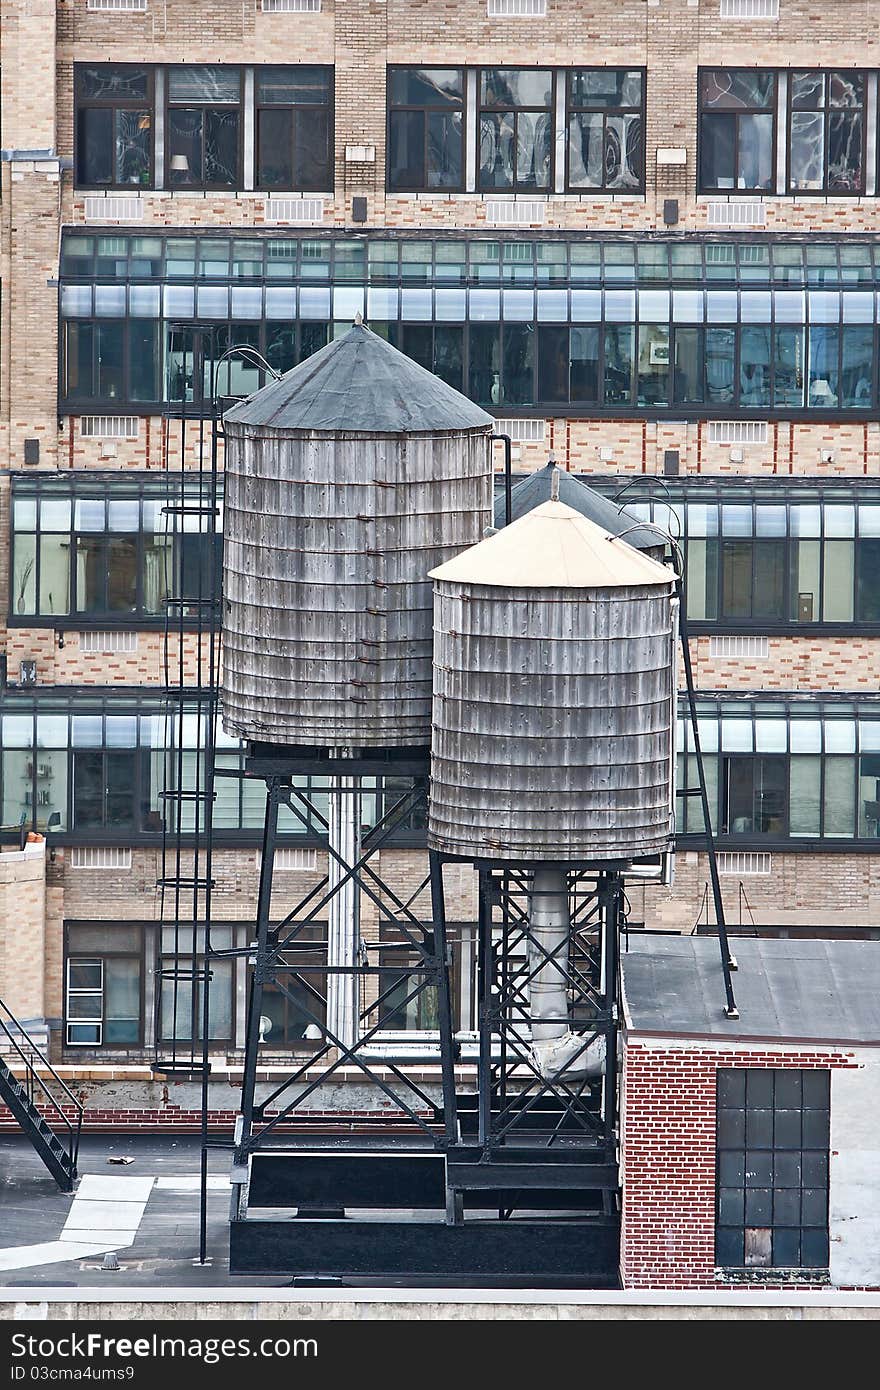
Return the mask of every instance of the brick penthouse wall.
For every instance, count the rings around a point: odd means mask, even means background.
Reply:
[[[829,853],[814,848],[802,853],[770,851],[772,872],[765,874],[722,874],[721,883],[726,916],[731,929],[741,926],[749,930],[753,916],[756,923],[780,928],[813,926],[833,929],[851,926],[874,927],[880,922],[880,855],[873,853]],[[636,884],[628,885],[633,920],[645,920],[649,926],[692,932],[697,921],[706,922],[704,899],[710,875],[706,855],[681,847],[676,857],[675,883],[672,889]],[[740,883],[744,887],[745,899],[740,898]],[[715,920],[710,908],[710,923]]]
[[[625,1288],[682,1289],[732,1286],[715,1267],[714,1250],[716,1145],[716,1075],[718,1068],[827,1068],[856,1067],[853,1054],[844,1050],[733,1043],[726,1048],[694,1043],[626,1037],[624,1043],[621,1122],[621,1175],[622,1185],[621,1278]]]

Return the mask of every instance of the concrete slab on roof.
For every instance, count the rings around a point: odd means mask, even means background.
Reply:
[[[663,536],[641,524],[635,515],[600,493],[579,478],[551,462],[516,483],[511,490],[512,521],[517,520],[538,506],[551,499],[555,472],[558,484],[558,500],[596,524],[610,534],[623,537],[629,545],[638,550],[658,550],[663,548]],[[495,498],[495,525],[501,528],[505,523],[505,498],[502,490]]]
[[[733,938],[731,947],[740,967],[732,976],[740,1019],[728,1020],[723,1013],[725,998],[718,940],[713,936],[630,936],[629,949],[621,956],[625,1022],[630,1031],[676,1036],[838,1043],[880,1044],[880,941],[820,939]]]
[[[281,430],[391,434],[448,432],[493,428],[493,418],[469,399],[359,323],[349,331],[226,412],[224,420],[234,425]]]
[[[430,572],[430,577],[448,581],[509,588],[558,589],[584,589],[668,587],[675,581],[671,570],[609,533],[561,501],[550,500],[527,512],[523,517]]]

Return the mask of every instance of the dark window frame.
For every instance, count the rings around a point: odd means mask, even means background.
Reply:
[[[125,921],[119,925],[138,929],[140,937],[140,950],[105,947],[90,952],[71,948],[70,933],[78,927],[105,929],[112,933],[113,920],[98,920],[82,921],[65,919],[63,926],[63,976],[62,1047],[81,1057],[84,1052],[94,1051],[98,1053],[130,1051],[141,1051],[145,1045],[146,1023],[146,982],[148,951],[148,933],[143,923]],[[68,1041],[68,1028],[71,1021],[69,1017],[69,969],[71,961],[87,962],[99,959],[102,963],[107,959],[137,960],[139,967],[139,1024],[137,1041],[127,1043],[108,1043],[104,1035],[105,1015],[102,1015],[102,1038],[100,1043],[89,1042],[77,1043]],[[106,971],[102,976],[102,994],[106,993]]]
[[[831,1068],[759,1068],[718,1068],[716,1079],[715,1264],[722,1269],[795,1270],[827,1276],[829,1256],[829,1195]],[[748,1232],[768,1237],[768,1258],[747,1258]],[[727,1242],[731,1251],[739,1240],[742,1259],[723,1258],[722,1242]],[[807,1239],[823,1257],[804,1258]],[[797,1256],[779,1259],[777,1241]],[[740,1205],[742,1219],[731,1219]],[[790,1104],[796,1093],[801,1099],[797,1106]],[[817,1219],[817,1206],[823,1207],[822,1220]],[[797,1205],[797,1221],[793,1220],[792,1206]],[[806,1209],[808,1196],[814,1211]],[[808,1134],[806,1120],[812,1116]],[[816,1140],[821,1129],[822,1143]]]
[[[461,177],[459,183],[431,187],[427,180],[429,141],[427,114],[434,110],[451,112],[456,108],[433,107],[411,103],[392,103],[391,98],[392,77],[395,72],[414,70],[445,70],[440,65],[388,64],[386,70],[386,120],[385,127],[386,149],[386,193],[423,193],[438,196],[465,192],[466,186],[469,141],[472,136],[468,128],[467,107],[467,88],[470,69],[465,66],[452,65],[453,69],[461,73],[462,93],[460,109],[461,119]],[[425,113],[424,134],[424,166],[425,178],[423,183],[393,183],[391,173],[391,138],[392,117],[395,112],[413,113]]]
[[[155,187],[155,122],[156,118],[155,95],[155,65],[151,64],[76,62],[74,66],[74,182],[75,188],[85,190],[94,189],[132,192],[137,189],[151,189]],[[119,183],[114,178],[108,183],[93,183],[85,180],[82,176],[83,153],[80,146],[80,112],[86,110],[143,111],[145,102],[150,116],[150,131],[148,173],[147,181]],[[79,92],[82,71],[96,67],[103,67],[147,74],[148,95],[143,101],[132,98],[104,97],[85,97]],[[114,143],[115,139],[115,122],[114,118]]]
[[[282,111],[294,113],[291,159],[293,164],[299,143],[297,113],[327,113],[327,156],[325,169],[326,177],[315,182],[295,180],[290,187],[295,191],[333,193],[335,180],[335,67],[331,64],[309,64],[301,66],[324,73],[327,77],[327,100],[323,103],[267,103],[260,100],[260,80],[261,74],[299,65],[275,64],[262,64],[254,67],[253,85],[254,89],[254,187],[258,190],[270,192],[274,189],[289,191],[285,185],[268,183],[261,179],[260,137],[261,115],[264,111]]]
[[[171,192],[197,192],[202,191],[236,193],[242,191],[245,183],[244,164],[244,122],[245,68],[247,64],[220,63],[210,64],[171,64],[165,65],[164,119],[165,123],[164,154],[164,188]],[[201,130],[201,157],[203,174],[199,180],[183,183],[172,179],[171,162],[173,158],[170,119],[174,110],[210,112],[235,111],[237,115],[236,164],[236,179],[231,182],[211,182],[204,178],[206,138],[206,125],[203,117]],[[171,100],[171,73],[177,68],[191,69],[195,67],[214,67],[238,73],[238,98],[236,102],[185,101]]]
[[[864,196],[867,181],[868,85],[868,69],[850,68],[813,68],[802,67],[787,69],[788,77],[786,101],[786,194],[791,197],[856,198]],[[830,114],[835,110],[861,110],[862,124],[861,145],[862,155],[861,186],[857,189],[829,189],[829,177]],[[797,111],[823,112],[824,117],[823,158],[823,179],[821,188],[813,189],[795,187],[792,182],[792,134],[793,118]],[[830,76],[838,73],[846,76],[862,78],[864,83],[864,97],[862,107],[834,108],[828,105],[828,87]],[[796,108],[793,103],[792,78],[797,72],[814,72],[822,74],[825,92],[824,105],[819,108]],[[878,113],[878,131],[880,131],[880,113]]]
[[[638,107],[626,106],[614,107],[598,104],[574,104],[571,93],[574,73],[584,71],[605,71],[602,66],[586,66],[566,69],[565,116],[565,191],[569,194],[588,196],[645,196],[647,187],[646,170],[647,68],[643,66],[622,67],[606,65],[610,70],[621,72],[638,71],[641,78],[641,101]],[[608,116],[623,116],[637,114],[641,121],[641,174],[639,184],[633,188],[610,188],[605,181],[604,156]],[[580,114],[597,114],[603,116],[603,180],[601,186],[571,184],[571,140],[572,118]]]
[[[165,505],[167,496],[130,478],[113,475],[108,480],[81,478],[75,488],[63,491],[14,475],[9,520],[10,575],[14,574],[16,538],[34,538],[35,557],[33,574],[34,612],[16,611],[17,601],[11,584],[7,620],[10,627],[51,627],[58,631],[71,630],[146,629],[165,626],[165,614],[160,601],[159,612],[146,608],[145,594],[147,539],[154,534],[169,536],[167,579],[169,592],[174,598],[189,598],[196,602],[198,593],[184,593],[183,581],[187,571],[186,545],[196,537],[202,537],[202,567],[208,550],[209,532],[191,532],[170,526],[168,532],[153,532],[144,525],[144,505]],[[105,560],[109,557],[113,536],[127,536],[135,534],[136,562],[136,601],[134,610],[87,609],[78,608],[77,537],[100,537]],[[68,605],[65,613],[48,614],[41,612],[41,541],[44,535],[65,537],[68,545]],[[115,501],[134,503],[138,508],[138,528],[136,533],[116,531],[110,528],[109,504]],[[70,503],[70,524],[66,530],[42,530],[42,503],[53,499]],[[99,531],[79,530],[76,525],[76,503],[94,501],[104,505],[104,527]],[[15,529],[15,502],[34,502],[36,511],[34,528]],[[221,578],[222,535],[219,528],[214,537],[214,561],[218,603]],[[198,613],[182,612],[183,622],[198,627]],[[105,576],[105,594],[109,574]]]
[[[476,129],[474,135],[476,146],[476,192],[485,197],[530,193],[536,196],[552,196],[555,187],[556,159],[555,119],[558,75],[556,68],[544,66],[536,67],[522,67],[515,64],[485,64],[476,69]],[[515,152],[518,145],[518,126],[520,115],[535,116],[549,113],[551,124],[550,159],[547,183],[541,186],[519,181],[515,153],[512,168],[511,184],[499,186],[486,185],[482,182],[480,151],[482,139],[482,119],[484,115],[508,115],[513,117],[513,146]],[[548,74],[550,78],[550,102],[545,106],[521,106],[508,103],[484,104],[481,96],[483,75],[487,71],[510,71]]]
[[[763,195],[772,197],[776,194],[777,180],[779,77],[779,68],[737,64],[726,68],[717,65],[697,67],[697,196],[722,194],[729,197],[752,198]],[[740,188],[735,185],[731,188],[722,188],[706,183],[704,176],[704,163],[705,141],[703,131],[703,119],[705,114],[723,114],[734,118],[734,170],[739,170],[740,131],[740,116],[745,115],[770,113],[772,120],[771,147],[773,151],[773,170],[770,188]],[[715,108],[704,108],[702,94],[704,73],[726,71],[735,72],[758,72],[771,74],[773,78],[772,103],[771,107]]]

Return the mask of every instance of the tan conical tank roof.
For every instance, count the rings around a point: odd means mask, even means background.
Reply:
[[[534,589],[557,588],[594,589],[668,586],[675,580],[672,571],[629,545],[624,539],[616,538],[566,504],[552,500],[537,507],[513,523],[431,571],[430,578],[476,585]]]

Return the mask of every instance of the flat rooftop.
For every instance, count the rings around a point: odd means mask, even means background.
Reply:
[[[652,1034],[721,1039],[763,1039],[855,1044],[880,1044],[880,942],[855,940],[750,938],[737,937],[729,942],[739,967],[732,977],[740,1019],[731,1021],[724,1016],[725,993],[718,939],[710,936],[630,936],[629,949],[621,955],[624,1019],[628,1030]]]

